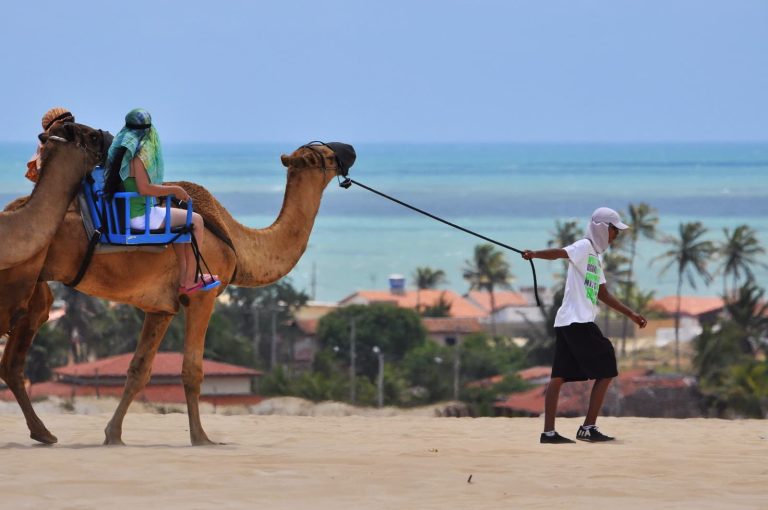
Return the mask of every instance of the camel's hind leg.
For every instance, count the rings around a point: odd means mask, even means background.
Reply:
[[[184,353],[182,376],[187,404],[190,429],[190,437],[193,445],[207,445],[214,444],[207,436],[202,426],[200,417],[199,404],[200,387],[203,379],[203,371],[202,366],[204,351],[205,335],[215,303],[215,292],[210,292],[200,293],[193,299],[186,311]]]
[[[160,344],[174,316],[170,314],[160,313],[146,313],[141,334],[137,348],[128,370],[126,383],[122,397],[115,411],[105,430],[105,445],[122,445],[122,424],[128,409],[136,394],[142,390],[150,379],[152,364]]]
[[[40,282],[35,287],[29,302],[27,313],[19,317],[11,331],[0,364],[0,375],[14,395],[25,417],[31,438],[45,444],[52,444],[57,442],[57,438],[47,429],[34,410],[25,386],[23,372],[28,351],[38,330],[47,320],[53,297],[49,287],[46,282]]]

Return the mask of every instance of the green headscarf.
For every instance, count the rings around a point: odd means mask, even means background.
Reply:
[[[114,138],[108,152],[107,168],[112,168],[113,161],[121,147],[125,147],[125,153],[120,165],[119,177],[124,181],[130,176],[130,161],[135,157],[139,157],[143,163],[149,177],[149,181],[154,184],[161,184],[164,179],[164,166],[161,145],[157,131],[152,123],[149,112],[140,108],[129,111],[125,118],[125,125]]]

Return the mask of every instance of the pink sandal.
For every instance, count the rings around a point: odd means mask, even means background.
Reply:
[[[202,289],[203,287],[203,283],[202,281],[197,283],[191,287],[179,286],[179,294],[189,295]]]

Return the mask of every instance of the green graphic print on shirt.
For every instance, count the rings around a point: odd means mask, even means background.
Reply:
[[[585,288],[586,296],[594,306],[597,304],[597,298],[600,282],[600,271],[601,269],[599,260],[595,255],[589,254],[587,268],[584,282]]]

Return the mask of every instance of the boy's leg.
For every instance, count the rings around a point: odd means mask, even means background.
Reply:
[[[550,380],[545,393],[545,418],[544,431],[546,432],[555,430],[555,420],[557,409],[560,389],[565,379],[558,377],[553,377]]]
[[[588,411],[584,422],[584,426],[595,425],[599,412],[602,407],[607,390],[613,378],[604,378],[595,380],[591,393]]]

